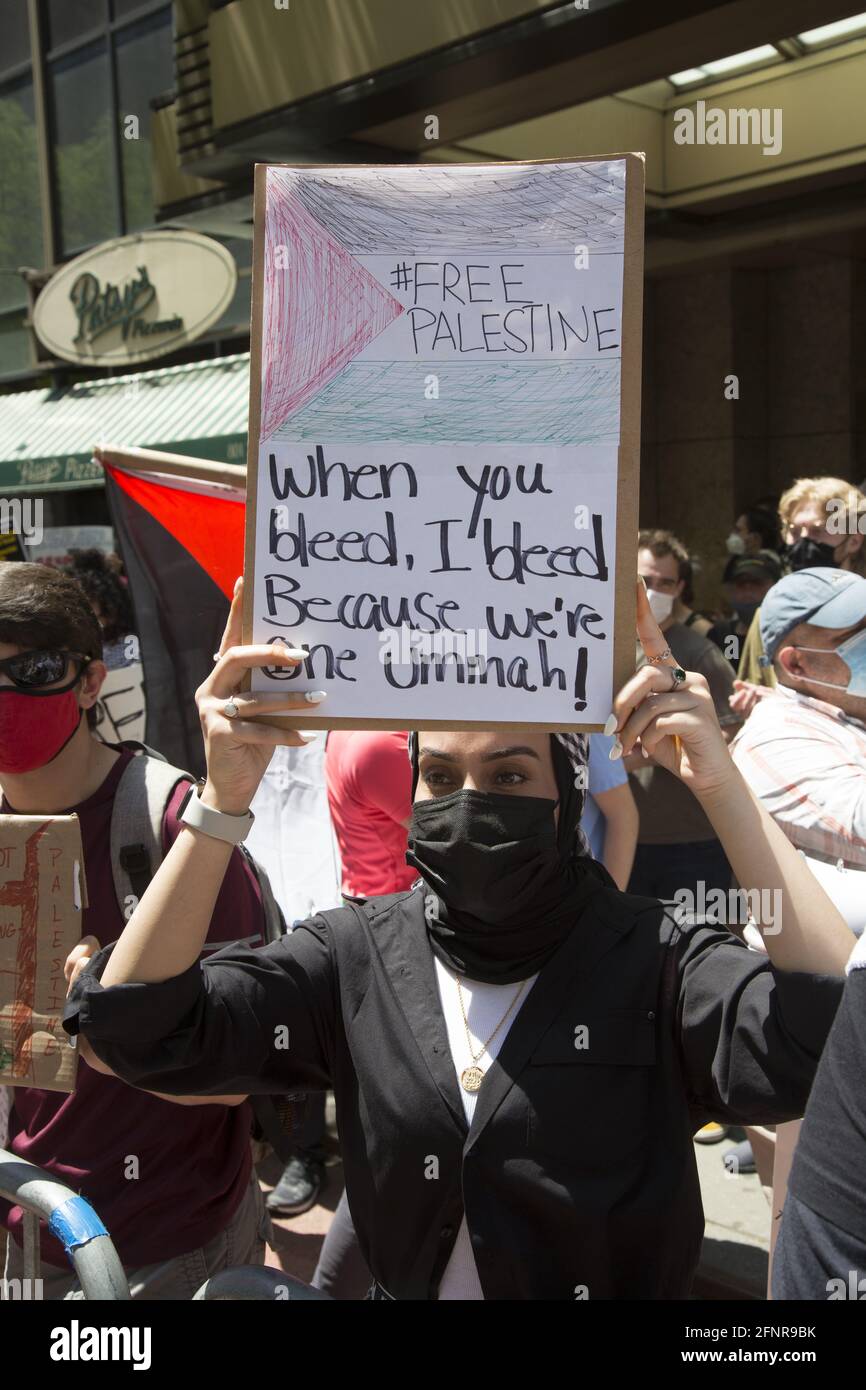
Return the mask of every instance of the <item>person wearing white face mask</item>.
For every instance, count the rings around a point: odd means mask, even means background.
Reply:
[[[732,530],[726,539],[726,549],[729,555],[734,558],[757,554],[762,550],[770,550],[778,552],[780,545],[779,525],[774,506],[758,504],[748,509],[738,516]]]
[[[682,888],[700,895],[699,882],[708,893],[712,887],[727,890],[730,885],[730,866],[709,822],[694,802],[683,797],[675,779],[649,759],[633,753],[625,761],[640,817],[638,844],[628,892],[671,898]],[[677,621],[675,605],[681,598],[689,570],[689,553],[672,533],[662,530],[641,530],[638,538],[638,569],[647,589],[650,606],[668,643],[672,655],[683,669],[698,670],[707,680],[725,737],[732,737],[740,724],[727,703],[733,687],[733,671],[719,649],[693,626]]]

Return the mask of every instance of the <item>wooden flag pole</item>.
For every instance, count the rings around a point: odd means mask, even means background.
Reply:
[[[97,463],[137,472],[157,473],[193,479],[200,482],[222,485],[242,490],[246,489],[246,467],[141,448],[121,448],[109,445],[99,445],[94,448],[93,457]]]

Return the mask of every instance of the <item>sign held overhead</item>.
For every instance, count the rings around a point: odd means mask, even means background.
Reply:
[[[320,168],[257,166],[244,640],[303,646],[310,656],[296,668],[269,667],[252,675],[253,690],[278,690],[280,680],[327,691],[327,706],[291,722],[314,727],[461,727],[527,724],[559,729],[601,727],[609,713],[613,690],[633,669],[639,415],[643,160],[635,154],[577,161],[487,165]]]

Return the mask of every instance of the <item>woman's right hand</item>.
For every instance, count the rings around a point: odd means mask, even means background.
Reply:
[[[324,692],[287,692],[276,694],[235,694],[248,670],[259,667],[297,666],[306,654],[276,643],[241,647],[242,631],[243,579],[237,580],[232,605],[214,669],[195,693],[204,738],[208,776],[200,797],[206,804],[229,815],[246,814],[276,746],[300,746],[310,740],[297,730],[256,722],[248,716],[275,715],[298,709],[308,713],[324,696]],[[231,719],[224,714],[224,707],[230,699],[238,706],[239,714]]]
[[[683,780],[698,798],[713,797],[728,786],[736,773],[718,721],[707,681],[700,673],[685,673],[685,681],[671,685],[671,669],[679,667],[650,608],[645,585],[640,579],[637,586],[637,633],[647,661],[626,684],[614,700],[613,711],[618,732],[618,750],[620,757],[642,749],[661,767]]]

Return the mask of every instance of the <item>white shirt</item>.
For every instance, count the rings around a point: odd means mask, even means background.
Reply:
[[[794,845],[810,858],[856,872],[866,871],[866,726],[834,705],[778,685],[774,691],[761,699],[731,745],[731,755],[747,784]]]
[[[467,1067],[477,1065],[485,1074],[501,1048],[509,1029],[538,977],[538,972],[522,984],[493,985],[460,978],[460,987],[472,1040],[471,1052],[460,1004],[456,976],[434,955],[438,987],[451,1052],[467,1122],[471,1125],[479,1092],[467,1092],[460,1084],[460,1076]],[[440,1283],[439,1300],[483,1301],[484,1297],[464,1216],[452,1252]],[[487,1048],[478,1056],[479,1049],[490,1037],[519,992],[519,999]]]
[[[866,725],[826,702],[780,686],[760,701],[731,746],[731,756],[751,789],[804,857],[809,868],[857,936],[866,928]]]

